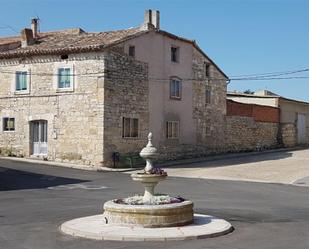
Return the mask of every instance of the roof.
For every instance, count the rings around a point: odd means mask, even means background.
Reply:
[[[73,29],[58,31],[40,33],[34,44],[26,47],[21,47],[21,37],[12,37],[0,38],[0,59],[4,59],[20,57],[32,55],[41,55],[56,54],[67,53],[86,52],[102,50],[105,47],[145,32],[137,28],[122,30],[92,33],[86,32],[79,28]],[[16,42],[20,44],[18,47],[10,48],[9,45]]]
[[[139,27],[135,28],[132,28],[121,30],[102,32],[86,32],[79,28],[64,30],[60,31],[44,32],[39,33],[38,37],[36,40],[35,44],[25,47],[21,47],[21,37],[19,36],[0,38],[0,59],[7,59],[35,55],[47,55],[69,53],[75,53],[100,51],[107,47],[116,45],[122,42],[152,31],[169,37],[169,38],[178,40],[189,43],[201,53],[206,58],[228,79],[228,77],[199,47],[195,41],[180,37],[165,31],[156,29],[152,29],[144,30]]]
[[[277,95],[261,95],[249,94],[238,92],[227,92],[227,96],[242,97],[257,98],[278,98],[281,96]]]
[[[236,92],[227,92],[227,97],[231,96],[236,97],[260,98],[264,98],[266,99],[273,98],[285,101],[297,103],[307,105],[309,105],[309,102],[301,101],[293,99],[286,98],[278,95],[262,95],[248,94]]]

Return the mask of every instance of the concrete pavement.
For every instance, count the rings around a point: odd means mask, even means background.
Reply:
[[[309,149],[303,149],[305,150],[287,151],[277,151],[272,153],[260,154],[256,154],[251,156],[241,157],[237,158],[237,157],[213,161],[171,166],[165,168],[169,176],[186,177],[192,178],[213,179],[262,182],[275,183],[292,184],[302,178],[309,176]],[[306,181],[302,181],[302,186],[309,185],[309,180],[306,178]]]
[[[65,221],[80,217],[94,215],[102,212],[102,206],[105,201],[119,197],[124,197],[137,193],[142,193],[141,186],[130,179],[129,175],[120,173],[85,171],[20,162],[0,160],[0,249],[103,249],[117,249],[121,248],[132,249],[161,249],[165,248],[178,249],[202,249],[206,248],[217,249],[286,249],[309,249],[309,188],[289,185],[203,179],[181,178],[170,177],[167,181],[162,182],[157,188],[158,192],[181,196],[191,199],[194,203],[195,212],[220,217],[232,223],[235,228],[234,232],[222,237],[190,241],[150,242],[120,242],[96,241],[85,239],[78,239],[59,233],[59,226]]]

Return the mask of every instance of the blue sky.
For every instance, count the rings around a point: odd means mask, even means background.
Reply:
[[[8,26],[19,32],[22,28],[30,25],[30,19],[38,15],[41,20],[41,31],[80,27],[88,31],[104,31],[138,26],[143,20],[144,9],[159,9],[161,16],[161,28],[168,31],[184,37],[196,40],[200,46],[219,66],[228,76],[288,71],[309,68],[309,1],[303,0],[227,0],[223,1],[191,0],[105,0],[89,0],[85,1],[79,0],[0,0],[0,36],[17,35]],[[273,80],[255,81],[232,81],[229,85],[229,90],[250,90],[268,89],[286,97],[309,101],[309,78],[307,79]],[[309,71],[301,74],[289,75],[292,76],[309,76]]]

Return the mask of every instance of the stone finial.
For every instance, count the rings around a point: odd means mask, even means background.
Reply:
[[[148,135],[148,142],[146,146],[147,147],[153,147],[152,140],[153,136],[151,131]]]
[[[146,160],[145,172],[147,173],[151,173],[153,169],[153,159],[155,159],[157,155],[157,149],[153,146],[152,141],[153,136],[151,132],[148,135],[148,142],[146,146],[141,150],[140,155],[142,158]]]

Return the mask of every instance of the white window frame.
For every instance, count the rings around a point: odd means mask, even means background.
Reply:
[[[76,77],[74,76],[75,72],[75,69],[73,64],[69,64],[65,63],[67,64],[56,64],[54,70],[54,90],[55,88],[57,92],[73,92],[76,87]],[[70,87],[63,88],[59,88],[59,76],[60,78],[59,71],[61,69],[70,69]]]
[[[16,118],[14,117],[10,117],[6,116],[2,118],[2,131],[5,132],[15,132],[16,130]],[[5,119],[10,119],[8,120],[13,119],[14,119],[14,130],[5,130],[4,127],[5,123]]]
[[[168,120],[170,121],[166,121],[166,126],[165,133],[166,131],[165,137],[168,139],[179,139],[180,127],[180,122],[178,121],[172,121]]]
[[[122,138],[130,138],[134,139],[139,138],[139,133],[140,135],[139,129],[140,125],[139,123],[139,119],[135,117],[122,117]],[[125,131],[125,120],[129,120],[129,136],[126,136]],[[134,128],[134,120],[137,120],[137,134],[138,135],[134,136],[133,135],[135,131],[133,130]]]
[[[12,84],[11,89],[14,94],[19,95],[28,94],[30,93],[31,79],[31,72],[29,68],[27,67],[24,67],[20,68],[16,68],[15,72],[13,76]],[[25,90],[18,90],[16,89],[17,85],[17,73],[20,73],[18,72],[25,73],[26,73],[26,77],[27,89]]]
[[[169,92],[170,98],[171,99],[181,100],[182,98],[182,80],[180,78],[176,77],[171,77],[170,82]],[[176,84],[176,81],[179,85],[179,95],[172,95],[174,91],[172,89],[174,85],[175,82]]]

